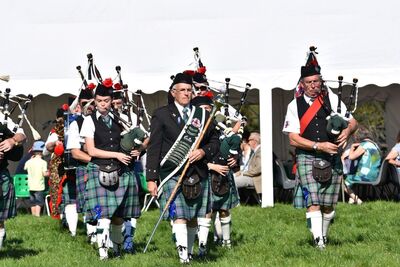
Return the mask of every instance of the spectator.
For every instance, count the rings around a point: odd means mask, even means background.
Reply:
[[[45,176],[48,176],[47,167],[47,162],[42,159],[42,153],[45,143],[42,141],[36,141],[33,146],[32,150],[33,154],[32,158],[26,162],[24,168],[28,173],[28,184],[30,192],[31,210],[33,216],[39,217],[41,212],[41,208],[44,204]]]
[[[250,186],[254,186],[258,194],[262,194],[261,185],[261,143],[260,134],[256,132],[252,132],[249,137],[248,142],[251,148],[250,157],[248,163],[248,169],[242,172],[235,176],[235,181],[237,188],[241,188]]]
[[[351,171],[352,167],[351,167],[347,176],[345,180],[345,191],[349,196],[349,204],[362,204],[362,200],[353,192],[351,188],[354,183],[358,181],[374,181],[377,179],[379,172],[379,168],[381,164],[381,154],[380,150],[378,146],[375,142],[371,140],[371,134],[365,127],[360,125],[360,126],[354,137],[355,137],[355,143],[352,144],[349,151],[348,159],[352,161],[358,161],[357,165],[353,164],[349,164],[354,166],[354,171],[355,172]]]
[[[242,155],[240,165],[240,171],[242,172],[247,170],[248,168],[249,161],[251,152],[252,150],[247,140],[243,139],[242,142],[241,147]]]
[[[388,160],[388,163],[394,165],[397,169],[398,174],[400,177],[400,132],[399,130],[396,140],[396,144],[391,150],[388,155],[387,154],[386,160]]]

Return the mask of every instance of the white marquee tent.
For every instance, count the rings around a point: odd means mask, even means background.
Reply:
[[[318,57],[325,78],[334,79],[339,73],[347,80],[357,76],[360,86],[374,84],[383,87],[400,81],[400,38],[399,34],[400,18],[398,14],[400,3],[394,0],[314,1],[309,0],[291,1],[287,0],[275,1],[204,0],[199,2],[178,0],[160,1],[117,0],[55,1],[47,0],[25,1],[3,0],[0,12],[0,22],[3,28],[0,46],[0,74],[9,74],[12,80],[7,84],[2,83],[0,91],[9,86],[14,94],[46,94],[58,96],[66,92],[76,94],[81,83],[74,66],[85,65],[86,53],[94,53],[96,63],[101,67],[103,76],[115,76],[115,65],[122,66],[124,79],[131,88],[141,88],[146,94],[168,89],[170,75],[187,68],[191,60],[191,48],[198,46],[208,70],[208,77],[218,81],[230,76],[232,83],[242,85],[248,82],[260,90],[260,115],[262,140],[263,182],[263,206],[273,206],[272,175],[272,124],[282,124],[281,120],[273,122],[271,93],[273,88],[293,89],[298,78],[300,66],[305,62],[305,53],[310,45],[316,45],[321,53]]]

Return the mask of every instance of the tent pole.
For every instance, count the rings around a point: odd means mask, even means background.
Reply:
[[[273,165],[272,167],[273,159],[272,157],[273,153],[272,149],[273,145],[272,135],[273,131],[272,125],[273,121],[272,114],[272,89],[263,89],[259,90],[260,104],[259,111],[260,109],[260,127],[261,143],[261,147],[262,189],[262,203],[261,205],[263,208],[268,207],[274,207],[273,176]]]

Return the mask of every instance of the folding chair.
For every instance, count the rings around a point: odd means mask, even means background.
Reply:
[[[15,176],[14,174],[13,180],[15,191],[16,198],[29,198],[30,196],[29,188],[28,183],[28,175],[26,174],[16,174]]]
[[[246,197],[247,195],[246,201],[245,199],[244,204],[248,204],[248,203],[252,197],[255,201],[256,201],[258,205],[261,205],[261,198],[257,192],[254,186],[248,186],[243,188],[246,192]]]
[[[29,199],[30,195],[28,183],[28,178],[27,174],[17,174],[13,176],[13,182],[14,186],[17,209],[24,208],[28,214],[30,211],[30,203]]]
[[[281,199],[284,201],[289,201],[290,196],[293,195],[293,191],[295,187],[296,183],[296,181],[288,178],[286,171],[283,164],[279,159],[275,159],[274,164],[275,162],[274,170],[276,170],[274,173],[274,183],[280,190],[279,199]]]
[[[398,200],[400,200],[400,177],[398,172],[396,166],[392,165],[393,164],[388,164],[388,173],[389,181],[393,184],[395,189],[397,189],[397,194],[395,194],[395,198]]]
[[[140,180],[140,184],[141,188],[145,194],[144,199],[142,210],[141,210],[142,212],[147,211],[150,206],[152,201],[149,203],[147,203],[147,201],[148,197],[152,197],[151,196],[147,188],[147,182],[146,178],[143,173],[141,173],[139,174]],[[159,203],[157,199],[155,199],[155,202],[158,208],[160,207]]]
[[[352,184],[359,186],[360,185],[364,185],[368,187],[368,186],[372,188],[374,195],[380,199],[381,195],[384,195],[387,200],[389,200],[390,189],[388,186],[389,179],[388,177],[388,173],[389,165],[388,161],[383,159],[382,162],[378,176],[376,180],[371,182],[372,181],[357,181]]]

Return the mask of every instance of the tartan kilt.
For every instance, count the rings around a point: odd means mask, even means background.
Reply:
[[[81,165],[76,168],[76,200],[77,212],[81,214],[84,210],[85,197],[86,187],[85,175],[87,174],[86,166]]]
[[[0,201],[0,221],[4,221],[9,218],[11,218],[16,216],[16,199],[14,185],[11,177],[7,169],[0,171],[0,184],[2,191],[2,195]]]
[[[62,198],[61,202],[59,206],[60,213],[64,213],[65,209],[65,206],[69,204],[75,204],[76,202],[76,179],[75,170],[68,170],[66,173],[67,177],[63,183],[62,184]]]
[[[211,211],[210,194],[210,188],[208,179],[201,179],[202,189],[202,194],[195,200],[186,200],[182,193],[182,189],[180,186],[175,197],[174,201],[172,201],[169,208],[165,213],[163,217],[164,220],[171,219],[183,219],[190,220],[194,218],[203,217]],[[160,198],[160,208],[161,212],[162,212],[180,176],[175,176],[170,179],[163,187],[163,192]]]
[[[101,218],[106,218],[110,219],[114,216],[126,219],[140,217],[141,210],[138,193],[138,185],[134,176],[133,171],[126,169],[119,178],[119,184],[117,188],[106,188],[101,185],[98,180],[99,172],[99,166],[90,162],[87,167],[87,178],[84,208],[87,221],[95,221]]]
[[[218,196],[214,194],[210,186],[211,196],[211,208],[213,211],[222,210],[229,210],[239,205],[239,195],[234,181],[234,177],[231,169],[228,174],[229,184],[230,186],[230,190],[226,195],[222,196]],[[211,176],[209,177],[210,181],[210,185],[211,185]]]
[[[333,206],[337,204],[341,184],[342,164],[339,156],[325,156],[321,154],[298,154],[296,157],[297,167],[296,178],[297,184],[294,191],[294,208],[304,208],[312,205],[327,206]],[[324,159],[330,161],[332,165],[332,179],[326,183],[319,183],[315,181],[312,175],[312,162],[317,159]]]

